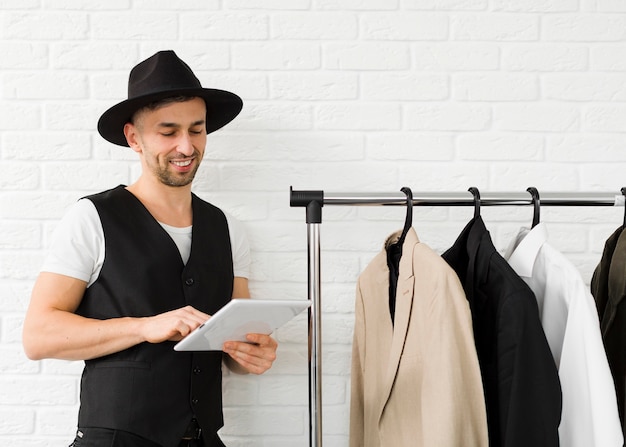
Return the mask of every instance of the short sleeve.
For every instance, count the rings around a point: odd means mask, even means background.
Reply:
[[[225,213],[227,220],[229,229],[231,244],[233,263],[234,276],[237,277],[249,278],[250,274],[250,263],[251,263],[249,242],[243,224],[235,218],[227,213]]]
[[[46,257],[42,266],[41,271],[56,273],[82,280],[91,285],[97,278],[104,260],[104,234],[97,210],[91,201],[87,199],[82,199],[71,206],[56,228]]]

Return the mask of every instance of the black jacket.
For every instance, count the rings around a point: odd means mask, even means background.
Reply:
[[[556,367],[540,321],[538,307],[534,293],[496,250],[482,219],[479,215],[468,224],[452,247],[442,256],[456,272],[461,280],[471,309],[475,341],[482,375],[486,402],[490,447],[555,447],[559,445],[558,430],[561,414],[561,389]]]
[[[591,291],[596,303],[599,315],[603,341],[616,389],[619,413],[624,433],[626,434],[626,423],[625,419],[626,407],[626,272],[626,233],[621,226],[607,239],[601,260],[594,272],[591,283]]]
[[[89,197],[98,211],[105,235],[105,260],[99,277],[86,292],[76,313],[90,318],[105,319],[125,316],[138,317],[155,315],[190,304],[205,313],[213,314],[231,299],[233,279],[232,255],[226,218],[220,210],[194,195],[192,199],[193,214],[192,247],[189,260],[185,265],[173,240],[143,206],[137,198],[121,186],[112,190]],[[192,417],[196,416],[205,434],[212,435],[222,426],[221,351],[191,353],[173,351],[174,341],[155,344],[143,343],[107,356],[86,361],[81,383],[81,404],[79,414],[79,426],[118,429],[134,433],[166,447],[177,445]]]

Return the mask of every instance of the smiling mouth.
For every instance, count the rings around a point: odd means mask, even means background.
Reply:
[[[189,160],[180,161],[176,160],[172,160],[171,163],[179,167],[186,167],[190,165],[192,163],[193,159],[189,159]]]

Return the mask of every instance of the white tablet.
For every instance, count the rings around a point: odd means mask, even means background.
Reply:
[[[251,299],[233,299],[201,325],[176,344],[173,348],[178,351],[204,351],[221,350],[225,341],[246,341],[246,334],[251,333],[270,334],[275,330],[286,323],[311,305],[311,300],[273,300]]]

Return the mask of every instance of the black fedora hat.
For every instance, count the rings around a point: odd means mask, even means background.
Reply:
[[[158,52],[149,58],[141,62],[131,70],[128,85],[128,99],[117,104],[103,113],[98,122],[98,130],[102,137],[112,143],[123,146],[128,146],[123,130],[125,124],[131,121],[132,116],[136,111],[149,104],[162,99],[178,96],[190,96],[203,98],[206,104],[207,111],[206,118],[206,132],[210,133],[222,127],[234,119],[242,109],[243,103],[240,97],[230,92],[214,89],[203,88],[200,82],[188,65],[177,56],[174,51],[168,50]]]

